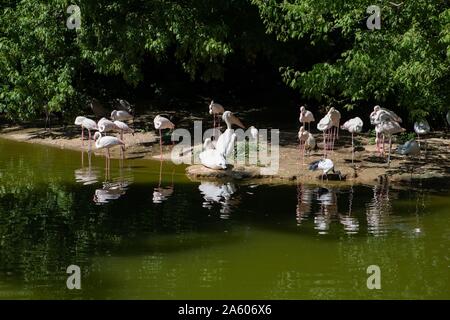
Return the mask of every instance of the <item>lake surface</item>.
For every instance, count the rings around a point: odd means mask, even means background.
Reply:
[[[270,299],[394,298],[403,299],[427,298],[450,299],[450,189],[445,181],[426,185],[419,182],[400,188],[391,187],[387,182],[374,186],[341,187],[337,185],[322,187],[304,185],[290,186],[262,186],[232,183],[191,182],[184,174],[184,167],[147,160],[112,160],[110,173],[105,173],[105,158],[83,153],[8,141],[0,139],[0,299],[48,298],[95,299]],[[81,266],[81,290],[69,290],[66,286],[66,268],[73,264]],[[367,267],[377,264],[381,271],[381,290],[367,289]]]

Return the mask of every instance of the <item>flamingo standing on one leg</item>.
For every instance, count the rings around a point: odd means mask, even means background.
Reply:
[[[159,115],[157,115],[154,119],[154,126],[156,130],[159,130],[160,140],[160,158],[162,161],[162,130],[165,129],[172,129],[172,131],[175,127],[175,125],[168,119]]]
[[[356,133],[360,133],[362,130],[363,126],[363,122],[359,117],[355,117],[345,122],[341,127],[341,129],[349,131],[351,133],[352,143],[352,165],[354,165],[354,150],[355,152],[354,145],[354,134]]]
[[[332,142],[331,144],[332,148],[332,152],[334,149],[334,145],[336,140],[339,139],[339,131],[341,115],[340,112],[333,107],[331,107],[328,112],[328,114],[332,122]]]
[[[212,100],[209,106],[209,112],[212,116],[213,114],[213,127],[215,132],[216,124],[216,118],[218,115],[222,115],[225,111],[224,107],[220,104],[216,103]],[[219,121],[219,123],[218,125],[220,129],[220,117],[218,117]]]
[[[304,126],[301,126],[299,132],[298,131],[299,146],[300,152],[302,156],[302,165],[304,162],[304,158],[306,146],[306,141],[307,141],[309,136],[309,132],[305,130]]]
[[[123,134],[126,133],[132,133],[130,134],[134,135],[134,130],[130,128],[127,124],[121,121],[116,120],[114,123],[120,131],[120,139],[125,142],[123,138]],[[124,151],[124,147],[122,147],[122,152]]]
[[[378,105],[376,105],[373,110],[373,111],[370,115],[370,120],[371,124],[375,126],[384,122],[393,122],[402,123],[402,119],[394,112],[386,108],[382,108]],[[382,155],[384,155],[385,136],[381,131],[376,129],[377,134],[376,138],[377,144],[377,151]],[[382,140],[382,151],[380,151],[380,140]]]
[[[109,132],[120,132],[120,129],[111,121],[105,118],[103,118],[98,121],[97,126],[100,133],[104,133],[105,135]]]
[[[315,121],[314,115],[303,106],[301,106],[300,109],[300,113],[299,120],[301,124],[302,122],[302,126],[305,126],[306,122],[308,125],[308,131],[310,131],[310,123]]]
[[[332,128],[333,124],[329,114],[326,115],[326,116],[321,119],[317,125],[318,130],[323,132],[323,142],[324,156],[326,159],[328,149],[330,149],[329,143],[330,137],[329,139],[330,133],[330,129]]]
[[[90,119],[83,116],[77,116],[75,120],[75,124],[81,126],[82,134],[81,136],[82,146],[84,146],[84,129],[85,127],[88,131],[89,143],[89,151],[91,148],[91,130],[98,130],[98,127],[95,121]]]

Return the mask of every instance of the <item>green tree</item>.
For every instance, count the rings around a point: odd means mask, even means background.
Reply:
[[[279,41],[300,40],[309,42],[304,51],[316,50],[328,52],[306,70],[288,63],[281,70],[285,82],[308,98],[313,98],[325,103],[330,103],[350,109],[368,102],[386,104],[390,107],[408,110],[411,119],[424,117],[433,112],[448,108],[450,97],[450,21],[449,2],[444,0],[427,0],[405,1],[397,5],[386,1],[302,0],[251,0],[258,7],[268,33],[275,34]],[[370,31],[366,26],[366,21],[369,15],[366,11],[369,5],[378,5],[381,9],[381,29]]]

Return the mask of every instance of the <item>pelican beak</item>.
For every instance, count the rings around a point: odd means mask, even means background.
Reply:
[[[245,129],[245,127],[242,123],[239,118],[232,114],[230,117],[231,122],[238,126],[239,127],[243,129]]]

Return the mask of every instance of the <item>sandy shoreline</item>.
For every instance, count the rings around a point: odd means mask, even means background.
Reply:
[[[359,137],[364,150],[355,152],[355,169],[351,165],[351,142],[350,137],[342,134],[336,146],[336,150],[329,157],[334,161],[336,170],[340,170],[345,177],[345,181],[327,181],[327,183],[352,184],[363,184],[370,185],[387,176],[391,182],[405,182],[417,179],[429,179],[450,177],[450,138],[448,134],[441,132],[435,132],[428,137],[428,155],[421,154],[420,158],[410,158],[394,154],[389,168],[383,160],[376,155],[375,145],[369,144],[369,138],[366,134]],[[259,167],[236,167],[231,170],[217,172],[212,170],[206,169],[200,165],[194,165],[186,168],[187,175],[193,180],[203,180],[232,179],[249,181],[253,183],[264,184],[289,184],[301,182],[316,184],[321,182],[320,177],[322,173],[307,171],[307,164],[321,158],[321,135],[316,135],[320,148],[309,156],[305,156],[304,165],[295,140],[296,132],[281,132],[280,139],[280,163],[278,173],[270,176],[261,175]],[[74,126],[52,128],[50,133],[41,128],[27,128],[16,126],[14,127],[4,127],[0,129],[0,137],[12,140],[46,145],[63,149],[81,150],[80,129]],[[159,141],[156,132],[138,132],[134,136],[128,133],[124,139],[127,145],[126,154],[127,159],[139,158],[155,160],[159,159]],[[172,145],[164,145],[164,158],[168,160]],[[117,147],[111,153],[113,158],[119,158],[119,151]],[[92,148],[96,155],[103,155],[103,150],[98,151]],[[88,141],[84,141],[86,149]]]

